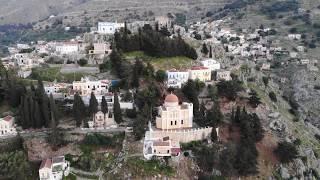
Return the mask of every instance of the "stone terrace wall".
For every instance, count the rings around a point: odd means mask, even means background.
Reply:
[[[205,128],[199,128],[180,130],[153,130],[151,133],[152,138],[161,138],[169,136],[171,140],[176,142],[185,143],[193,141],[202,140],[210,136],[212,131],[212,127],[209,127]]]

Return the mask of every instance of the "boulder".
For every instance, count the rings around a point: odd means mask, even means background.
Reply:
[[[280,174],[282,179],[289,179],[290,177],[290,175],[288,169],[284,167],[281,165],[280,168]]]
[[[273,120],[269,125],[270,129],[276,131],[281,132],[285,132],[287,129],[287,125],[280,120]]]
[[[293,167],[295,171],[296,176],[303,176],[305,171],[306,171],[307,168],[306,167],[303,162],[300,158],[296,159],[295,159],[293,163]]]
[[[270,113],[268,116],[269,118],[274,119],[278,119],[280,117],[280,113],[278,112],[272,112],[274,113]]]

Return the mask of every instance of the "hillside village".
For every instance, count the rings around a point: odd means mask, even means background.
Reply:
[[[10,163],[0,163],[0,167],[11,166],[1,171],[0,178],[53,180],[72,179],[211,179],[219,178],[224,179],[318,179],[320,175],[320,136],[317,104],[312,103],[311,109],[298,99],[309,95],[301,93],[291,94],[288,89],[296,78],[314,82],[312,94],[318,95],[319,67],[318,60],[305,55],[308,48],[298,42],[306,38],[304,34],[295,31],[283,33],[278,27],[261,24],[239,29],[234,28],[234,19],[230,17],[179,24],[174,15],[166,14],[144,21],[124,21],[98,22],[86,32],[80,32],[73,38],[61,40],[41,40],[9,45],[7,54],[1,60],[0,151],[4,152],[0,159]],[[280,32],[284,40],[295,45],[294,49],[289,49],[277,38]],[[62,30],[67,33],[78,28],[65,26]],[[294,88],[306,91],[303,84],[297,83]],[[307,75],[299,76],[301,71],[308,71]]]

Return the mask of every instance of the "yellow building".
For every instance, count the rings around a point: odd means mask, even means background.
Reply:
[[[201,66],[195,66],[197,67],[192,67],[189,71],[189,77],[191,80],[195,80],[197,79],[204,82],[209,81],[211,81],[211,70],[209,68]]]
[[[193,119],[193,104],[191,103],[185,103],[179,104],[179,100],[177,96],[173,94],[170,94],[166,96],[164,105],[160,107],[159,108],[159,113],[157,117],[156,118],[156,127],[159,129],[165,130],[172,129],[191,128],[192,127]]]

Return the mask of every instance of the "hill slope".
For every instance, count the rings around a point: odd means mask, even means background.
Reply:
[[[164,0],[160,1],[156,0],[147,0],[149,1],[141,0],[53,0],[0,0],[0,24],[32,23],[47,18],[52,14],[65,17],[78,17],[80,20],[83,15],[87,18],[94,18],[98,17],[104,19],[108,17],[116,18],[121,17],[125,18],[127,15],[131,16],[137,14],[142,18],[145,11],[151,11],[155,14],[165,14],[169,12],[185,12],[189,14],[197,14],[197,12],[203,16],[209,8],[216,8],[223,7],[225,4],[235,0],[178,0],[180,1]]]

